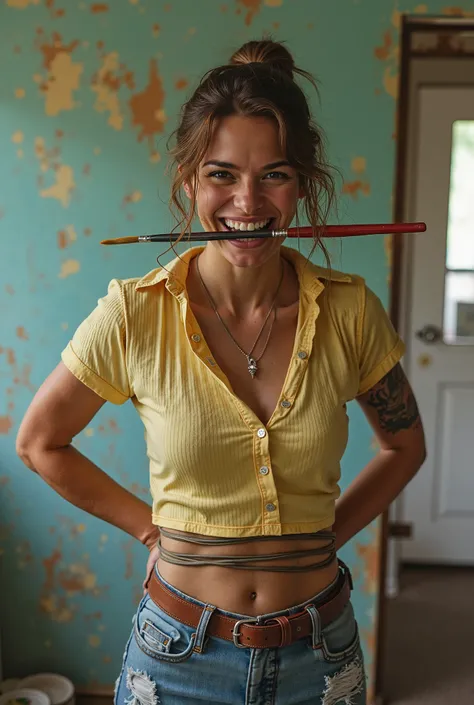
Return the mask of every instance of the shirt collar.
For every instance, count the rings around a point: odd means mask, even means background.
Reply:
[[[160,282],[165,281],[168,290],[177,297],[185,292],[185,284],[191,260],[205,249],[204,246],[189,248],[185,253],[174,259],[164,268],[152,270],[138,281],[135,287],[137,292],[159,284]],[[353,277],[339,271],[318,266],[310,261],[294,248],[282,246],[282,255],[291,262],[295,268],[302,289],[315,292],[324,287],[324,281],[346,282],[350,283]]]

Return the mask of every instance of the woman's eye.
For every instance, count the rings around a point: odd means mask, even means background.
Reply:
[[[275,172],[270,172],[265,175],[266,178],[270,176],[270,180],[287,180],[290,178],[289,175],[284,172],[274,171]]]
[[[209,173],[207,176],[211,178],[224,179],[232,178],[232,174],[230,174],[230,172],[222,170],[218,170],[220,171],[214,171]]]

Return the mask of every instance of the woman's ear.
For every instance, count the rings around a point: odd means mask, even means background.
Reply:
[[[191,189],[189,182],[186,179],[183,183],[183,188],[188,198],[191,199],[192,196]],[[178,171],[182,174],[183,169],[181,165],[178,166]]]

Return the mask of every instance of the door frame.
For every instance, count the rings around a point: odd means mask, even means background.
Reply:
[[[395,184],[393,214],[394,222],[404,222],[407,218],[408,203],[407,175],[410,163],[409,152],[409,135],[411,110],[410,91],[413,59],[424,58],[462,61],[466,59],[474,60],[474,42],[463,51],[457,42],[450,43],[450,39],[474,34],[474,18],[402,14],[400,30],[400,60],[399,91],[397,105]],[[396,501],[389,510],[384,513],[381,520],[381,542],[378,605],[378,616],[375,667],[375,704],[380,705],[384,699],[383,666],[386,638],[386,588],[389,559],[393,570],[398,571],[397,549],[396,542],[390,542],[390,537],[409,537],[410,531],[400,523],[400,502]],[[398,332],[406,330],[407,291],[410,277],[410,240],[403,234],[392,235],[389,315]],[[428,48],[421,48],[415,39],[424,36],[436,40],[428,43]],[[393,552],[389,552],[389,541],[392,545]]]

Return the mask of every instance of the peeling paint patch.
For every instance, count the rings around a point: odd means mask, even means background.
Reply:
[[[399,83],[399,46],[395,43],[393,38],[392,29],[388,29],[384,34],[383,43],[374,49],[374,55],[380,61],[386,64],[383,75],[383,85],[386,93],[395,99],[398,97]],[[401,13],[396,9],[392,16],[392,24],[398,32],[401,20]]]
[[[177,90],[181,90],[185,89],[188,85],[188,83],[187,79],[183,78],[180,78],[176,80],[174,85]]]
[[[41,31],[39,49],[43,56],[43,64],[48,72],[46,79],[41,78],[40,90],[45,97],[45,113],[49,116],[56,116],[62,111],[69,111],[78,106],[74,101],[74,92],[80,88],[80,78],[84,70],[83,64],[73,62],[71,54],[79,45],[79,40],[73,40],[67,45],[63,44],[61,35],[53,31],[52,38],[48,44],[44,39]]]
[[[370,185],[367,180],[363,180],[362,176],[365,172],[367,167],[367,162],[366,158],[359,156],[352,158],[351,165],[351,169],[358,178],[354,180],[346,182],[343,186],[342,193],[345,195],[350,195],[352,198],[357,199],[359,193],[365,196],[370,196]]]
[[[163,132],[166,119],[165,111],[163,107],[165,94],[164,93],[162,82],[158,69],[157,60],[151,59],[149,67],[149,77],[148,84],[143,91],[132,96],[129,102],[132,113],[132,124],[141,127],[138,137],[139,142],[146,138],[148,139],[150,148],[152,150],[155,135]]]
[[[384,73],[383,82],[385,90],[389,95],[395,99],[397,99],[398,95],[399,83],[399,75],[398,68],[394,70],[394,69],[390,67],[386,67]]]
[[[424,14],[428,13],[429,10],[428,5],[424,4],[420,4],[414,8],[414,13],[419,14]]]
[[[283,0],[264,0],[264,4],[269,7],[281,7],[283,4]]]
[[[237,0],[237,4],[241,6],[237,8],[237,14],[240,14],[241,8],[247,10],[245,17],[245,25],[250,26],[254,18],[257,15],[261,8],[262,0]]]
[[[13,421],[11,417],[9,416],[0,416],[0,434],[3,435],[7,435],[13,427]]]
[[[89,645],[93,648],[97,648],[101,645],[101,640],[99,636],[95,635],[89,635],[88,639]]]
[[[33,555],[29,541],[22,541],[16,548],[16,552],[18,559],[17,566],[19,570],[23,570],[30,565],[33,561]]]
[[[93,77],[91,87],[96,95],[96,100],[93,108],[99,113],[109,113],[108,123],[114,130],[120,130],[123,128],[124,118],[122,112],[118,95],[119,89],[125,84],[131,91],[135,86],[133,74],[124,64],[120,63],[118,52],[110,52],[102,55],[101,60],[102,64],[97,72]],[[100,51],[103,47],[103,43],[99,42],[97,46]]]
[[[382,45],[375,48],[373,53],[378,60],[385,61],[389,58],[392,47],[393,40],[392,39],[391,31],[387,30],[384,34],[383,43]]]
[[[69,259],[61,263],[61,269],[58,277],[63,279],[67,277],[80,271],[80,261],[73,259]]]
[[[14,144],[20,144],[24,141],[24,136],[23,132],[19,131],[17,131],[12,135],[11,140]]]
[[[444,8],[443,8],[442,12],[444,15],[453,16],[470,17],[474,17],[474,11],[469,11],[462,7],[456,6],[449,6]]]
[[[14,92],[15,98],[19,99],[23,99],[26,95],[26,93],[25,89],[21,88],[17,88]]]
[[[48,188],[40,190],[40,196],[44,198],[53,198],[59,201],[63,207],[68,207],[70,202],[72,193],[76,186],[72,167],[65,165],[60,165],[55,172],[56,183]]]
[[[367,161],[365,157],[356,157],[352,159],[351,166],[353,172],[354,170],[354,173],[360,174],[366,171],[367,165]]]
[[[73,225],[69,225],[63,230],[58,231],[57,243],[59,249],[65,249],[77,240],[77,234]]]
[[[141,192],[136,190],[137,191],[134,191],[129,194],[125,195],[122,201],[122,207],[126,207],[128,205],[133,203],[137,203],[142,200],[143,196]]]
[[[363,582],[363,588],[364,592],[371,595],[376,594],[378,588],[379,582],[380,554],[379,547],[379,525],[373,524],[368,529],[370,536],[368,543],[356,542],[355,547],[356,552],[362,562]]]
[[[392,24],[393,27],[398,31],[401,27],[401,21],[402,13],[397,9],[399,8],[395,8],[392,14],[391,20]]]
[[[6,0],[6,5],[13,8],[18,9],[25,9],[31,5],[38,5],[40,2],[40,0]]]
[[[5,286],[5,291],[10,295],[14,295],[15,293],[15,291],[12,285],[8,284],[6,285]]]
[[[16,329],[16,334],[19,339],[24,340],[28,340],[29,338],[28,334],[23,326],[18,326]]]
[[[370,196],[370,185],[366,182],[364,182],[358,179],[350,182],[346,182],[343,187],[342,191],[344,195],[350,195],[352,198],[357,199],[359,192],[366,196]]]
[[[105,3],[95,3],[90,6],[90,10],[92,14],[98,14],[105,13],[109,11],[109,5]]]

